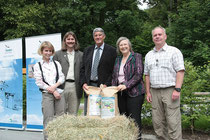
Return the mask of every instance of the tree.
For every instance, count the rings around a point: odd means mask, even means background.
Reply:
[[[0,32],[3,34],[2,39],[9,39],[22,37],[29,36],[59,32],[63,34],[70,30],[76,33],[80,43],[82,49],[87,46],[94,43],[93,41],[92,32],[95,27],[101,27],[105,30],[106,36],[106,43],[113,45],[117,40],[121,36],[125,36],[132,40],[141,34],[143,30],[142,26],[144,21],[146,18],[146,13],[138,8],[138,0],[114,0],[116,1],[108,0],[104,1],[92,0],[56,0],[47,0],[43,1],[39,0],[19,0],[0,0],[1,4],[0,7],[2,20],[0,22]],[[133,46],[138,48],[140,46]]]
[[[47,28],[45,27],[49,26],[47,18],[52,17],[51,15],[47,16],[51,9],[44,6],[44,4],[39,4],[35,1],[34,3],[29,3],[25,0],[16,1],[8,0],[1,8],[3,15],[3,20],[0,24],[5,30],[4,33],[5,39],[11,39],[16,38],[41,34],[46,34],[47,32]]]
[[[196,1],[197,0],[192,0],[189,2],[183,2],[183,4],[182,5],[178,7],[178,14],[173,15],[173,23],[170,32],[171,41],[173,44],[181,49],[186,59],[193,62],[194,65],[201,65],[201,66],[209,62],[209,54],[208,52],[210,51],[209,46],[210,38],[209,40],[210,33],[208,29],[210,26],[210,21],[208,17],[210,10],[210,1],[206,0]]]
[[[173,0],[168,1],[164,0],[165,1],[155,0],[148,0],[148,4],[149,4],[151,8],[144,11],[148,12],[149,17],[145,25],[149,25],[154,27],[160,25],[166,28],[168,38],[167,40],[168,44],[175,46],[181,50],[183,54],[185,59],[189,61],[192,61],[194,65],[199,65],[201,66],[209,62],[209,44],[210,40],[209,39],[210,33],[208,29],[210,25],[209,18],[210,6],[210,2],[207,0],[195,1],[197,0],[190,0],[186,1],[186,0],[181,1]],[[142,29],[147,31],[147,28]]]
[[[78,0],[77,1],[69,0],[67,4],[63,7],[58,10],[58,21],[56,22],[58,26],[61,30],[65,32],[70,30],[74,31],[77,35],[79,39],[80,43],[83,48],[93,43],[92,30],[96,27],[101,27],[105,30],[106,36],[106,43],[115,44],[116,40],[121,36],[125,36],[130,39],[135,38],[135,36],[139,34],[142,30],[141,26],[143,23],[143,21],[146,17],[144,12],[138,9],[137,2],[139,1],[133,0],[127,0],[123,1],[119,0],[114,1],[110,0],[105,1],[89,0],[86,1]]]

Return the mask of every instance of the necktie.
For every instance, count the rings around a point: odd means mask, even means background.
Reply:
[[[95,55],[93,67],[91,73],[91,80],[97,81],[98,71],[97,73],[98,67],[98,66],[100,58],[100,48],[97,48],[96,54]]]

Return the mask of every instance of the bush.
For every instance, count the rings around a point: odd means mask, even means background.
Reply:
[[[210,86],[209,82],[210,76],[210,63],[207,64],[201,67],[202,66],[193,66],[192,62],[185,61],[185,74],[181,95],[181,103],[182,123],[182,128],[185,129],[191,129],[193,134],[194,129],[195,130],[208,131],[210,130],[209,126],[210,114],[210,105],[209,100],[205,97],[199,97],[193,94],[195,92],[209,92],[210,90]],[[152,126],[151,105],[145,101],[145,102],[142,109],[142,123],[143,127],[146,126]]]
[[[204,132],[210,131],[210,124],[209,126],[210,122],[210,116],[202,115],[201,115],[198,120],[195,121],[195,126],[196,130],[201,130],[206,131]]]
[[[151,108],[152,110],[151,104],[146,101],[146,98],[145,101],[142,107],[142,112],[141,116],[142,120],[142,126],[145,127],[151,127],[152,125],[152,119]]]
[[[191,62],[187,62],[186,60],[185,65],[185,76],[183,85],[182,89],[181,98],[181,108],[182,114],[185,116],[182,116],[183,126],[183,128],[190,126],[190,127],[192,131],[192,134],[194,130],[199,126],[194,123],[201,119],[201,116],[208,116],[209,114],[209,104],[208,100],[202,97],[199,97],[193,94],[195,92],[206,92],[210,91],[209,85],[210,73],[210,65],[205,65],[202,67],[197,67],[193,66]],[[203,119],[205,120],[200,121],[203,122],[203,121],[208,124],[207,120]],[[202,124],[200,123],[199,123],[200,125]]]

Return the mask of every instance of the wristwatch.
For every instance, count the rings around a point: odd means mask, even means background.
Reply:
[[[176,88],[174,89],[178,92],[181,92],[181,88]]]

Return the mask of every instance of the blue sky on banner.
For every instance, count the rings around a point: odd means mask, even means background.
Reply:
[[[11,40],[3,41],[0,42],[0,71],[0,122],[5,123],[13,123],[18,124],[16,123],[22,124],[22,72],[22,40],[21,38],[19,39],[15,39]]]

